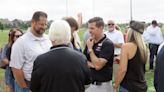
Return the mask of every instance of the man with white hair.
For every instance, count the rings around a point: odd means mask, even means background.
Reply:
[[[68,47],[68,43],[70,43],[71,35],[71,30],[69,25],[66,21],[62,20],[58,20],[60,21],[54,21],[51,25],[49,31],[49,37],[53,45],[50,51],[37,57],[37,58],[34,62],[33,73],[32,71],[31,88],[32,92],[84,92],[85,88],[84,84],[85,85],[88,85],[90,82],[90,71],[86,64],[87,60],[85,56],[81,53],[77,51],[72,49],[73,48]]]

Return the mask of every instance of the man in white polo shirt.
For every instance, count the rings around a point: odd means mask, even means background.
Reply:
[[[30,92],[29,86],[31,79],[31,75],[33,67],[33,63],[37,56],[48,51],[49,50],[51,46],[51,42],[43,35],[45,31],[47,24],[47,14],[41,11],[36,11],[38,12],[35,12],[32,18],[31,24],[31,28],[28,29],[27,32],[14,43],[11,54],[11,58],[10,67],[12,67],[13,74],[15,79],[15,92]]]
[[[108,23],[108,31],[105,33],[108,38],[113,42],[115,48],[114,49],[114,57],[115,55],[114,60],[113,65],[114,63],[113,68],[113,78],[114,78],[117,72],[119,60],[120,50],[121,52],[121,47],[124,42],[124,40],[122,32],[118,30],[116,30],[116,25],[113,20],[109,20]]]

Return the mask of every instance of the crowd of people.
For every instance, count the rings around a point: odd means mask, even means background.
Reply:
[[[24,34],[20,28],[15,28],[11,29],[8,35],[8,43],[3,47],[0,59],[0,61],[5,69],[5,80],[7,87],[7,92],[147,92],[147,84],[145,78],[145,66],[147,61],[150,61],[149,69],[155,73],[154,78],[154,85],[157,92],[164,92],[164,87],[162,87],[164,82],[164,66],[163,62],[164,54],[164,46],[162,33],[158,24],[156,20],[152,21],[151,25],[146,28],[145,23],[138,21],[130,21],[129,25],[127,26],[124,34],[122,33],[120,27],[112,20],[107,21],[108,31],[104,31],[105,24],[103,18],[99,17],[94,17],[88,20],[87,25],[88,29],[84,35],[84,47],[84,51],[81,45],[81,41],[78,35],[78,30],[82,24],[82,13],[78,14],[78,20],[72,17],[64,17],[51,23],[50,27],[48,30],[48,37],[45,32],[47,25],[47,20],[48,16],[45,12],[41,11],[36,11],[33,15],[31,21],[31,26]]]

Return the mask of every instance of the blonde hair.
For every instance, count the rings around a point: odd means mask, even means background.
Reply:
[[[142,37],[142,34],[134,30],[135,29],[130,28],[128,31],[127,36],[127,40],[125,41],[129,42],[132,42],[136,44],[140,52],[140,54],[142,62],[146,63],[146,62],[148,58],[148,49]],[[139,29],[140,31],[144,31],[145,30]]]
[[[51,25],[49,31],[49,38],[51,41],[55,41],[55,44],[58,45],[62,44],[66,44],[70,43],[71,35],[71,29],[68,23],[64,20],[56,20],[58,21],[54,21]]]

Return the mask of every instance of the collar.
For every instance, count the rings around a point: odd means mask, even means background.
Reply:
[[[50,49],[52,50],[62,48],[67,48],[68,46],[69,45],[62,44],[60,45],[52,46]]]
[[[108,33],[116,33],[114,32],[119,31],[114,29],[113,31],[108,31]]]
[[[101,39],[96,43],[93,45],[96,45],[102,42],[106,39],[106,35],[104,33],[104,37]]]

